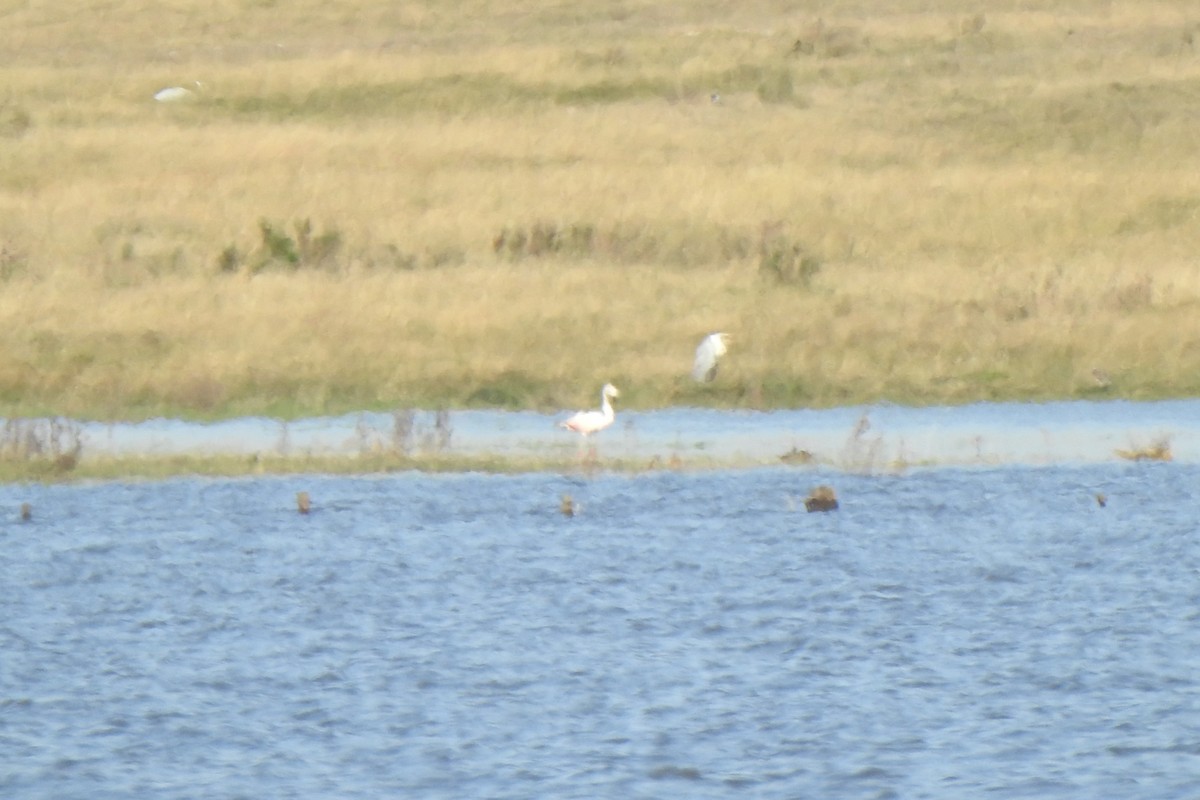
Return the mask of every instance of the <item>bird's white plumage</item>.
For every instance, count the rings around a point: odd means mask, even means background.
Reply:
[[[194,82],[195,89],[179,86],[164,88],[154,94],[153,99],[157,102],[163,103],[178,102],[190,99],[196,96],[196,91],[202,89],[202,84],[198,81]]]
[[[696,350],[692,376],[697,382],[709,382],[715,378],[720,358],[727,352],[727,334],[722,332],[715,332],[705,337],[700,343]]]
[[[560,423],[560,427],[579,433],[584,437],[608,427],[614,421],[615,413],[610,400],[619,396],[619,392],[611,383],[606,383],[601,391],[601,406],[600,410],[579,411],[566,420]]]

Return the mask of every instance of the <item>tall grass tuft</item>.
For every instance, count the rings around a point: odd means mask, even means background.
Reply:
[[[76,421],[63,418],[8,418],[0,428],[0,461],[13,465],[19,465],[33,475],[46,475],[70,473],[76,468],[83,450],[82,426]]]

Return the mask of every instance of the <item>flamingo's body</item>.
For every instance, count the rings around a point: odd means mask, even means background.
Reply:
[[[610,401],[614,398],[619,396],[619,391],[611,384],[605,384],[601,391],[601,408],[597,410],[581,411],[560,423],[560,427],[576,432],[586,437],[611,425],[615,417],[615,413]]]
[[[692,377],[698,382],[709,382],[713,380],[717,373],[719,359],[727,352],[727,345],[726,341],[728,334],[721,332],[716,332],[705,337],[697,348],[692,373]]]

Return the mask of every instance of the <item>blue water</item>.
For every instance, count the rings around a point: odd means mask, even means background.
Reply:
[[[897,477],[775,469],[628,476],[482,475],[205,480],[0,487],[0,797],[9,798],[459,798],[738,797],[783,798],[1192,798],[1200,796],[1200,563],[1195,464],[1115,463],[1093,465],[916,470]],[[805,514],[802,498],[820,480],[834,485],[843,506],[832,514]],[[303,488],[314,498],[312,515],[296,514],[294,494]],[[572,519],[558,513],[563,492],[582,506]],[[21,502],[32,503],[33,520],[17,520]]]

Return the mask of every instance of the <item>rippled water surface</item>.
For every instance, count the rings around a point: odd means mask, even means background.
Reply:
[[[595,798],[600,797],[1056,797],[1189,798],[1200,796],[1200,547],[1197,543],[1198,466],[1178,463],[1109,463],[1076,466],[927,469],[891,477],[770,469],[591,477],[397,474],[385,477],[209,480],[0,487],[0,581],[0,795],[6,798],[379,797]],[[843,504],[837,513],[806,514],[800,501],[817,481],[833,483]],[[296,514],[294,494],[303,488],[313,497],[313,514]],[[565,492],[582,507],[571,519],[558,512]],[[16,521],[19,503],[32,503],[33,520]]]

